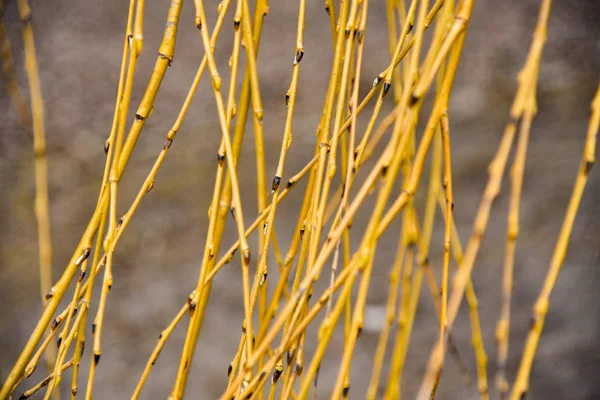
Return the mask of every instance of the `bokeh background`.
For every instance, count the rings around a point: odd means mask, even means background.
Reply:
[[[161,330],[165,328],[196,284],[204,243],[220,133],[210,82],[204,77],[188,115],[156,181],[154,190],[146,197],[117,248],[112,289],[106,312],[102,359],[97,371],[94,395],[102,399],[129,398]],[[128,1],[50,1],[31,0],[35,38],[45,104],[50,185],[50,211],[54,252],[54,278],[60,276],[94,208],[105,159],[103,148],[112,120]],[[600,76],[600,3],[593,0],[553,3],[538,87],[539,112],[533,124],[522,198],[522,223],[517,247],[513,313],[508,374],[513,381],[529,325],[531,307],[541,287],[572,188],[584,142],[590,103]],[[538,0],[482,1],[476,2],[450,104],[456,220],[463,243],[469,238],[473,218],[487,179],[487,166],[498,144],[516,87],[516,76],[525,59],[537,17]],[[600,245],[600,183],[597,170],[592,170],[563,270],[556,286],[531,377],[530,399],[592,399],[600,397]],[[31,130],[21,127],[2,82],[0,108],[0,377],[5,379],[41,313],[36,226],[33,208],[35,194]],[[150,168],[183,101],[204,51],[194,23],[193,1],[184,2],[174,62],[168,70],[155,105],[120,185],[119,212],[125,212]],[[243,313],[238,259],[217,274],[187,388],[189,398],[216,398],[226,386],[226,370],[236,350]],[[276,166],[286,110],[284,98],[290,80],[297,19],[297,2],[271,0],[269,15],[265,19],[258,66],[263,103],[268,182]],[[284,180],[300,169],[311,156],[332,60],[332,45],[328,19],[321,1],[308,1],[302,66],[294,122],[294,138]],[[506,225],[508,179],[494,207],[473,276],[480,307],[492,392],[496,357],[494,331],[500,308],[500,287]],[[370,378],[371,364],[384,316],[388,270],[394,258],[398,225],[380,240],[368,302],[366,327],[357,345],[352,365],[350,398],[363,398]],[[405,398],[413,398],[421,381],[429,351],[437,336],[437,324],[425,286],[412,337],[403,382]],[[385,1],[370,1],[361,87],[364,93],[389,61]],[[144,24],[144,50],[139,60],[131,110],[138,104],[155,62],[169,1],[147,0]],[[141,398],[158,399],[167,397],[175,376],[186,329],[185,321],[174,333],[153,369]],[[253,137],[249,123],[239,169],[247,222],[256,215]],[[5,1],[5,20],[12,45],[20,88],[28,96],[16,1]],[[337,331],[321,369],[318,398],[327,398],[336,376],[342,348],[342,331]],[[448,359],[438,394],[438,399],[477,399],[475,386],[463,387],[455,365]],[[278,209],[277,233],[284,252],[288,248],[302,197],[291,195]],[[473,380],[475,372],[468,317],[464,305],[452,332]],[[233,28],[230,12],[214,53],[226,83]],[[432,266],[441,268],[443,224],[437,221],[431,253]],[[16,396],[44,376],[43,367],[15,392]],[[210,30],[215,22],[217,1],[206,1]],[[86,381],[91,345],[82,362],[80,386]],[[231,220],[223,244],[228,247],[236,238]],[[316,327],[309,331],[308,350],[314,348]],[[358,217],[353,226],[361,226],[366,218]],[[364,127],[368,111],[359,118]]]

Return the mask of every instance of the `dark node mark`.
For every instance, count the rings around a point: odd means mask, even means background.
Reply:
[[[319,364],[316,370],[314,380],[314,385],[316,388],[318,381],[318,380],[321,364]]]
[[[386,165],[382,167],[381,172],[382,177],[385,177],[387,174],[388,170],[388,166]]]
[[[409,33],[413,30],[414,26],[414,22],[410,22],[407,33]]]
[[[380,76],[377,76],[374,81],[373,84],[373,86],[374,88],[378,86],[382,79]]]
[[[72,395],[75,396],[77,395],[78,391],[79,390],[75,387],[74,386],[71,390]]]
[[[350,36],[351,30],[348,26],[345,30],[345,35],[347,39]]]
[[[222,166],[224,162],[225,158],[225,155],[220,153],[217,153],[217,159],[219,166]]]
[[[281,177],[277,176],[275,176],[272,183],[272,192],[273,192],[277,191],[280,185],[281,181]]]
[[[527,397],[528,393],[529,392],[525,391],[521,394],[520,399],[521,400],[525,400]]]
[[[244,251],[243,256],[243,260],[245,265],[249,265],[251,260],[251,254],[249,249],[248,249]]]
[[[154,181],[151,181],[148,185],[146,189],[146,193],[148,193],[153,189],[154,185]]]
[[[289,90],[287,93],[286,91],[285,100],[285,105],[288,106],[290,97],[290,95]]]
[[[362,43],[364,35],[364,31],[363,30],[359,30],[357,33],[357,38],[359,43]]]
[[[234,220],[235,220],[235,207],[232,206],[230,209],[230,212]]]
[[[163,150],[168,150],[172,144],[173,142],[173,140],[171,139],[167,139],[164,144],[163,146]]]
[[[411,93],[410,99],[409,102],[409,106],[413,106],[418,102],[419,98],[413,94]]]
[[[301,375],[303,370],[303,366],[302,365],[297,363],[295,366],[295,371],[294,371],[296,375]]]
[[[50,289],[45,295],[45,299],[48,300],[52,298],[54,294],[54,293],[53,289]]]
[[[57,348],[60,348],[60,346],[62,342],[62,337],[60,334],[57,340]]]
[[[104,151],[106,155],[107,155],[110,148],[110,144],[109,141],[107,141],[104,146]]]
[[[349,393],[349,386],[345,386],[347,387],[343,388],[342,396],[345,398],[347,398]]]
[[[138,121],[143,121],[145,118],[140,114],[136,113],[135,118]],[[161,55],[163,58],[167,58],[165,56]]]
[[[228,366],[227,375],[228,378],[231,374],[233,367],[231,364]]]
[[[159,340],[162,339],[163,335],[161,332],[158,337]]]
[[[594,164],[594,161],[586,161],[585,164],[584,171],[584,175],[587,176],[591,170]]]
[[[260,380],[264,379],[267,374],[266,371],[262,371],[259,378]]]
[[[84,278],[86,274],[86,271],[82,271],[84,270],[80,271],[79,282],[81,282]]]
[[[387,94],[391,86],[392,85],[388,82],[384,82],[383,89],[383,96],[384,98]]]
[[[304,50],[302,49],[298,49],[295,55],[294,64],[298,64],[302,61],[304,54]]]
[[[60,321],[57,318],[53,319],[53,320],[51,324],[50,330],[52,331],[58,326],[59,322]]]
[[[234,21],[234,27],[235,31],[238,31],[240,27],[240,20],[236,19]]]
[[[96,329],[96,323],[93,323],[91,327],[92,336],[93,334],[94,336]]]
[[[85,349],[85,340],[81,342],[80,358],[83,354]]]
[[[274,372],[273,371],[272,382],[273,384],[277,383],[283,371],[283,366],[279,365],[280,366],[276,366],[276,368]]]
[[[292,187],[294,183],[292,180],[288,180],[287,185],[286,183],[286,188],[288,189]]]
[[[328,15],[330,15],[330,9],[328,5],[325,5],[325,9]]]
[[[96,366],[99,362],[101,355],[102,354],[94,354],[94,363]]]

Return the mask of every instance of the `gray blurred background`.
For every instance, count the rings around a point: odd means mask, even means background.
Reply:
[[[197,283],[206,231],[220,132],[210,81],[204,77],[178,136],[156,180],[155,188],[144,200],[116,250],[113,288],[109,295],[103,335],[103,355],[97,371],[94,395],[102,399],[129,398],[160,333],[165,328]],[[60,276],[94,208],[105,159],[103,146],[110,129],[116,92],[128,1],[47,1],[31,0],[35,38],[45,104],[55,279]],[[581,1],[554,1],[538,87],[539,113],[533,124],[522,197],[521,230],[517,246],[513,312],[508,373],[512,383],[529,326],[531,307],[539,292],[563,218],[583,148],[591,100],[600,78],[600,2]],[[539,1],[503,1],[481,0],[476,2],[450,104],[456,223],[465,243],[487,178],[487,166],[498,144],[516,87],[516,76],[525,59],[537,17]],[[595,168],[590,176],[563,269],[555,289],[531,377],[530,399],[592,399],[600,397],[600,293],[600,181]],[[31,131],[21,127],[2,82],[0,105],[0,374],[3,382],[40,316],[36,221],[32,210],[35,194]],[[174,60],[120,186],[119,214],[127,209],[148,172],[183,101],[204,51],[194,22],[193,1],[184,2]],[[238,344],[243,311],[238,258],[216,276],[186,393],[191,398],[216,398],[226,386],[226,371]],[[276,166],[286,110],[284,97],[290,81],[297,20],[297,2],[271,0],[269,15],[265,19],[258,64],[264,114],[268,183]],[[311,157],[332,61],[331,32],[322,1],[307,1],[304,47],[294,124],[294,140],[286,167],[284,182]],[[492,396],[496,357],[494,331],[498,316],[506,223],[508,182],[505,178],[473,275],[480,306]],[[380,240],[368,302],[366,329],[359,340],[352,363],[350,398],[364,398],[385,307],[388,272],[394,257],[399,224]],[[437,325],[427,287],[423,288],[403,380],[403,395],[412,399],[421,381],[430,349],[437,336]],[[389,61],[385,1],[370,1],[361,87],[363,94]],[[138,105],[156,57],[170,1],[148,0],[144,24],[144,50],[138,62],[131,110]],[[187,325],[185,318],[162,352],[141,398],[166,399],[174,380]],[[247,225],[256,217],[254,141],[249,123],[239,170]],[[28,95],[16,1],[5,1],[5,19],[22,92]],[[295,224],[304,184],[278,208],[277,234],[283,249],[287,250]],[[321,369],[318,398],[328,398],[336,376],[344,334],[337,330]],[[477,398],[476,387],[462,387],[456,366],[448,360],[438,394],[439,399]],[[476,378],[467,312],[464,306],[452,332],[472,378]],[[233,40],[232,12],[228,14],[214,54],[225,83],[228,79],[228,62]],[[437,272],[441,267],[443,224],[437,221],[430,258]],[[33,377],[15,391],[16,395],[43,378],[45,369],[40,367]],[[210,31],[214,26],[217,1],[206,1]],[[89,366],[90,344],[82,362],[80,384],[83,388]],[[314,349],[319,318],[309,332],[307,350]],[[237,238],[230,220],[223,245],[227,247]],[[354,227],[364,226],[365,217],[357,217]],[[361,128],[370,114],[369,109],[360,118]],[[391,109],[389,95],[383,111]]]

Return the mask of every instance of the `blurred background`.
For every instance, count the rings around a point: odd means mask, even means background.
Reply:
[[[212,88],[206,74],[151,192],[142,203],[116,250],[113,288],[106,308],[102,360],[96,373],[95,396],[102,399],[129,398],[161,331],[167,326],[197,282],[207,226],[220,134]],[[31,0],[34,32],[45,106],[54,273],[57,280],[70,257],[95,206],[105,161],[103,147],[110,130],[117,87],[128,1],[49,1]],[[592,0],[553,3],[538,85],[538,114],[533,124],[521,204],[521,229],[517,246],[508,378],[513,382],[530,322],[531,309],[543,281],[570,196],[584,144],[590,104],[600,78],[600,3]],[[497,147],[516,88],[516,77],[525,60],[537,18],[538,0],[476,1],[450,103],[456,224],[465,244],[487,179],[487,167]],[[563,269],[555,289],[531,377],[530,399],[592,399],[600,397],[600,230],[600,180],[594,168],[588,182]],[[0,98],[0,374],[3,382],[41,315],[36,224],[33,208],[35,193],[31,130],[20,126],[3,81]],[[119,188],[119,214],[127,210],[155,159],[187,93],[204,51],[195,25],[193,1],[185,1],[183,7],[173,65],[168,70],[157,99]],[[216,276],[186,393],[191,398],[217,398],[226,386],[226,372],[239,340],[243,310],[238,258]],[[290,82],[296,30],[298,2],[270,0],[270,14],[265,18],[258,63],[263,104],[268,183],[274,174],[283,131],[286,108],[284,98]],[[294,140],[286,165],[284,181],[310,160],[332,61],[331,29],[322,1],[308,1],[304,45],[293,130]],[[479,302],[492,395],[496,356],[494,332],[499,311],[508,193],[506,178],[472,275]],[[359,340],[352,363],[350,399],[364,398],[379,332],[384,320],[389,270],[395,254],[399,223],[381,238],[367,305],[365,330]],[[402,386],[405,398],[413,398],[420,384],[429,352],[439,333],[432,302],[424,286],[415,323]],[[364,95],[377,75],[389,62],[385,1],[370,1],[361,89]],[[135,110],[150,76],[165,23],[169,1],[148,0],[144,22],[144,49],[138,63],[131,110]],[[185,318],[161,353],[141,398],[166,399],[174,380],[187,326]],[[250,122],[238,166],[247,225],[256,215],[254,140]],[[20,23],[15,1],[5,1],[5,20],[21,89],[28,98]],[[283,251],[287,251],[299,209],[303,184],[278,207],[277,235]],[[337,330],[320,371],[318,398],[328,398],[336,376],[343,344],[343,331]],[[448,357],[437,399],[477,399],[476,385],[465,388],[452,361]],[[467,311],[464,304],[452,333],[473,381],[476,376]],[[228,80],[228,61],[234,39],[231,9],[214,52],[225,84]],[[441,269],[443,224],[438,217],[430,257],[434,269]],[[46,376],[43,367],[15,391],[16,396]],[[212,32],[218,2],[206,1],[209,25]],[[314,348],[320,316],[309,330],[307,351]],[[226,248],[237,239],[231,220],[222,245]],[[81,364],[80,382],[86,382],[91,345]],[[370,113],[368,108],[358,121],[364,127]],[[353,226],[364,226],[366,216],[358,217]],[[427,184],[422,184],[416,201],[422,198]],[[391,109],[390,95],[383,111]],[[255,236],[250,243],[257,255]],[[98,290],[91,311],[95,314]]]

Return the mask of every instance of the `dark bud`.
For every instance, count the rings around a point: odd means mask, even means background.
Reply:
[[[45,295],[45,299],[48,300],[52,298],[54,294],[54,293],[53,289],[50,289]]]
[[[109,141],[107,141],[104,146],[104,151],[107,156],[110,146],[110,145]]]
[[[296,375],[300,375],[301,374],[303,370],[303,366],[302,365],[297,363],[295,366],[295,371],[294,371]]]
[[[343,390],[342,394],[343,398],[347,398],[349,393],[349,386],[347,386],[343,388]]]
[[[359,43],[361,43],[363,39],[364,35],[364,31],[363,30],[359,30],[357,33],[357,38]]]
[[[277,383],[283,371],[283,365],[277,365],[275,368],[274,373],[273,371],[272,382],[273,384]]]
[[[227,377],[229,377],[231,374],[233,368],[231,364],[228,367],[227,373]]]
[[[234,19],[234,27],[235,31],[238,31],[240,27],[240,20],[236,19],[235,21]]]
[[[301,228],[300,233],[300,238],[302,241],[305,231],[305,229],[303,228]]]
[[[83,355],[85,348],[85,341],[83,341],[81,342],[80,357]]]
[[[419,98],[413,94],[411,94],[409,102],[410,107],[411,106],[413,106],[418,102]]]
[[[328,5],[326,3],[325,8],[325,9],[328,15],[330,15],[330,9]]]
[[[374,81],[373,83],[373,87],[377,87],[381,81],[382,78],[379,76],[377,76]]]
[[[93,334],[94,336],[96,329],[96,323],[93,323],[91,327],[92,336]]]
[[[285,100],[285,105],[288,106],[290,97],[290,95],[289,90],[287,93],[286,91]]]
[[[164,144],[163,146],[163,150],[168,150],[172,144],[173,140],[171,139],[167,139]]]
[[[144,117],[142,115],[138,114],[136,114],[135,117],[136,120],[140,121],[144,120]],[[167,57],[162,56],[165,58]]]
[[[287,363],[289,366],[292,362],[294,358],[295,352],[291,351],[288,351],[287,354]]]
[[[60,346],[62,342],[62,337],[60,334],[57,340],[57,348],[60,348]]]
[[[298,49],[295,55],[294,64],[295,65],[300,63],[302,59],[304,54],[304,50],[302,49]]]
[[[363,328],[364,327],[360,326],[357,331],[357,339],[361,336]]]
[[[345,34],[345,35],[347,39],[350,35],[350,33],[351,31],[349,27],[347,29],[346,27]]]
[[[148,185],[146,189],[146,193],[148,193],[153,189],[154,185],[154,181],[151,181]]]
[[[319,366],[317,368],[314,379],[314,385],[316,388],[318,381],[319,374],[320,370],[320,365],[321,367],[320,363]]]
[[[159,340],[162,339],[163,336],[161,332],[158,337]]]
[[[78,391],[77,387],[73,387],[71,390],[72,395],[75,396],[77,395]]]
[[[219,166],[222,166],[224,162],[225,158],[225,155],[223,154],[217,153],[217,158]]]
[[[251,260],[251,254],[249,249],[248,249],[243,252],[243,260],[245,265],[249,265]]]
[[[230,208],[230,212],[234,220],[235,220],[236,216],[235,218],[235,208],[233,206]]]
[[[386,96],[391,86],[392,85],[388,82],[384,82],[383,89],[383,96]]]
[[[267,374],[265,371],[262,371],[260,375],[260,379],[259,377],[260,380],[264,379]]]
[[[591,170],[594,164],[594,161],[586,161],[585,164],[584,171],[584,175],[587,176]]]
[[[24,392],[19,398],[19,400],[24,400],[28,398],[28,397]]]
[[[99,363],[100,357],[102,355],[98,354],[94,354],[94,364],[97,365]]]
[[[414,26],[414,22],[411,22],[408,29],[408,33],[409,33],[413,30]]]
[[[272,193],[273,193],[278,190],[279,187],[281,182],[281,177],[277,176],[275,176],[272,183]]]
[[[522,393],[520,397],[520,400],[525,400],[527,398],[528,392],[526,391]]]
[[[382,167],[381,172],[382,177],[385,177],[387,173],[388,169],[388,166],[387,165]]]
[[[286,185],[286,188],[291,188],[293,185],[294,184],[293,181],[289,180],[288,181]]]
[[[50,331],[53,331],[58,326],[59,322],[57,318],[53,319],[53,320],[51,324]]]

